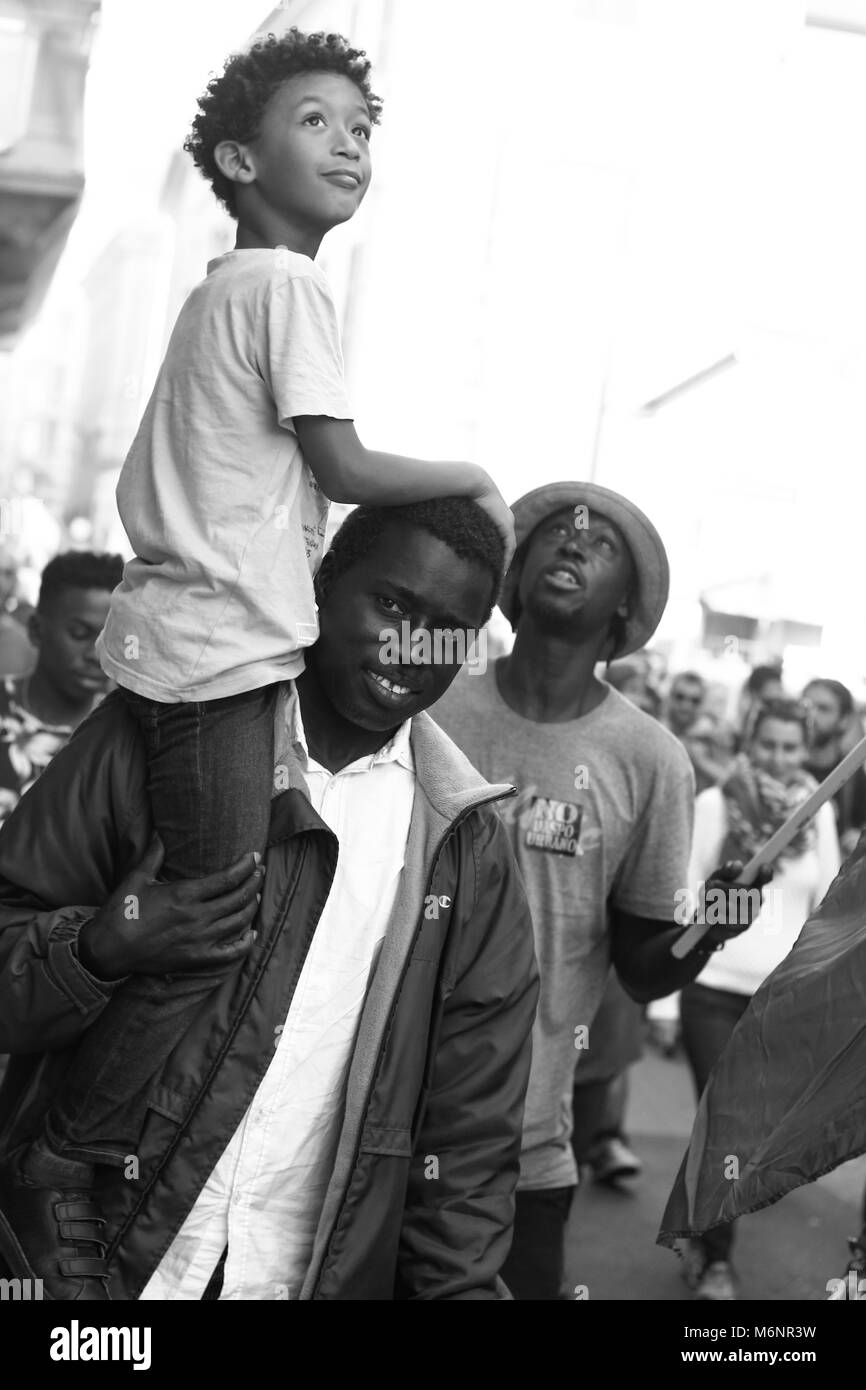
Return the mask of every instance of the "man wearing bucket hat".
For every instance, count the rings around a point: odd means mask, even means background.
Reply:
[[[573,1076],[582,1051],[592,1047],[592,1022],[612,963],[630,995],[642,1001],[672,993],[694,978],[712,951],[749,925],[754,912],[735,903],[727,887],[740,865],[725,865],[712,876],[725,908],[698,948],[680,962],[670,949],[684,928],[683,903],[693,818],[694,776],[687,753],[672,734],[595,675],[596,666],[636,651],[650,640],[663,614],[669,590],[669,563],[660,536],[648,518],[625,497],[593,483],[561,481],[532,490],[513,506],[518,545],[499,603],[516,632],[514,650],[484,671],[459,677],[431,713],[486,778],[515,784],[519,797],[500,808],[526,885],[542,982],[525,1116],[514,1242],[502,1274],[517,1299],[556,1299],[561,1293],[565,1228],[577,1177],[570,1141]]]

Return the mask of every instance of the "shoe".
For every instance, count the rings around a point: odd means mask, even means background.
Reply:
[[[709,1262],[708,1257],[702,1245],[697,1241],[691,1240],[683,1252],[683,1258],[681,1270],[682,1276],[688,1288],[693,1291],[697,1289]]]
[[[610,1184],[622,1179],[635,1178],[642,1172],[642,1163],[617,1136],[599,1141],[586,1157],[595,1182]]]
[[[708,1263],[698,1282],[696,1289],[696,1299],[704,1301],[733,1301],[737,1298],[731,1265],[725,1261],[713,1261]]]
[[[110,1301],[104,1234],[105,1222],[92,1196],[93,1167],[89,1164],[59,1158],[38,1144],[24,1146],[0,1158],[0,1261],[4,1262],[13,1278],[35,1282],[36,1298],[69,1301]]]

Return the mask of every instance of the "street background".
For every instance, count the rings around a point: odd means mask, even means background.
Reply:
[[[630,1073],[631,1088],[626,1127],[631,1147],[645,1165],[641,1177],[612,1189],[587,1179],[579,1187],[572,1210],[567,1241],[567,1286],[586,1285],[589,1300],[693,1300],[683,1280],[677,1255],[655,1243],[662,1213],[691,1131],[694,1103],[691,1081],[682,1057],[666,1059],[650,1048]],[[866,1183],[866,1156],[860,1156],[813,1183],[795,1191],[771,1207],[740,1220],[732,1259],[743,1300],[825,1300],[827,1280],[842,1277],[849,1256],[845,1238],[860,1232],[859,1206]]]

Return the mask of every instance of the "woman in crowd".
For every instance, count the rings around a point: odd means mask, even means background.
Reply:
[[[789,952],[807,917],[823,896],[841,866],[833,807],[825,802],[814,819],[806,824],[773,866],[774,878],[765,892],[762,911],[749,930],[712,955],[697,979],[681,993],[682,1040],[698,1097],[752,995]],[[697,799],[690,882],[697,885],[705,880],[716,863],[732,860],[748,861],[817,784],[804,769],[808,748],[808,712],[795,701],[777,697],[755,708],[742,752],[722,784],[704,791]],[[690,1244],[685,1276],[699,1299],[719,1301],[737,1297],[730,1257],[735,1231],[732,1224],[712,1229]]]
[[[758,665],[751,670],[739,696],[736,720],[740,748],[745,747],[746,737],[752,725],[755,712],[761,705],[769,701],[785,697],[782,676],[782,668],[780,664]]]

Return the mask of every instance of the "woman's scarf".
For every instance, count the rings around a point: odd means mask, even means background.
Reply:
[[[746,754],[740,754],[735,760],[732,770],[721,786],[727,809],[728,831],[722,855],[724,861],[735,859],[747,862],[779,828],[817,785],[811,775],[800,769],[789,783],[782,783],[751,763]],[[816,823],[813,818],[801,827],[777,861],[796,859],[813,848],[816,842]]]

